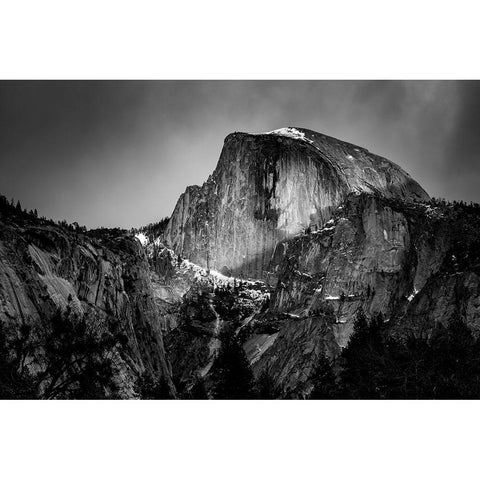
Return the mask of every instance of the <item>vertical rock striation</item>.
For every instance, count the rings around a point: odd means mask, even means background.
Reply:
[[[306,129],[286,128],[263,134],[234,133],[226,137],[217,168],[203,185],[188,187],[177,203],[164,235],[164,242],[181,255],[200,265],[243,277],[266,278],[276,264],[275,251],[278,243],[288,240],[308,227],[319,228],[329,220],[334,209],[340,205],[350,192],[363,192],[398,198],[404,201],[426,200],[429,196],[409,175],[396,165],[357,146]]]

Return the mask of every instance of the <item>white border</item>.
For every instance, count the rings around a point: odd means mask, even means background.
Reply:
[[[0,79],[77,78],[168,79],[418,79],[479,78],[478,45],[478,15],[474,8],[475,2],[459,1],[319,1],[186,1],[177,2],[84,0],[80,2],[26,0],[0,3]],[[346,478],[391,479],[420,478],[470,478],[477,469],[476,434],[479,430],[478,402],[115,402],[0,402],[2,477],[10,479],[181,478],[209,479]]]
[[[381,480],[473,478],[478,469],[476,434],[479,430],[478,402],[375,401],[256,401],[129,401],[96,402],[63,401],[4,402],[0,403],[2,478],[69,479],[115,479],[178,478],[206,480],[328,478]]]
[[[157,79],[373,79],[431,79],[478,78],[478,18],[474,1],[408,0],[389,2],[382,0],[345,1],[295,0],[244,0],[237,2],[218,0],[147,1],[105,0],[87,0],[72,2],[61,0],[25,0],[16,2],[0,2],[0,78]]]

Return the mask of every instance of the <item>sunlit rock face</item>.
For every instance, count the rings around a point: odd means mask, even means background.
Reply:
[[[311,392],[311,375],[323,355],[335,361],[349,342],[357,316],[363,311],[367,319],[382,318],[394,336],[429,335],[438,324],[447,325],[452,319],[460,318],[472,329],[475,335],[480,335],[480,218],[477,208],[464,205],[442,205],[435,201],[423,202],[407,202],[395,196],[388,197],[375,193],[351,193],[332,213],[330,219],[320,228],[310,230],[278,243],[278,280],[273,287],[260,281],[247,283],[230,293],[235,305],[241,306],[237,333],[256,377],[266,372],[270,375],[283,397],[302,398]],[[195,266],[160,247],[156,257],[152,254],[152,260],[160,280],[172,293],[166,298],[170,309],[177,304],[177,321],[171,323],[166,336],[167,349],[175,377],[190,385],[197,376],[204,376],[208,382],[215,356],[221,343],[220,331],[232,322],[231,309],[225,308],[225,292],[219,288],[218,282],[236,282]],[[202,277],[207,286],[201,288],[196,284]],[[252,284],[262,293],[254,295]]]
[[[356,317],[363,311],[368,321],[380,315],[394,336],[407,338],[413,335],[428,336],[439,323],[446,327],[452,320],[460,319],[466,323],[476,336],[480,336],[480,250],[478,210],[463,206],[434,207],[435,202],[410,203],[369,194],[352,195],[333,213],[331,219],[323,228],[299,235],[282,244],[283,256],[278,269],[278,281],[271,295],[270,308],[263,317],[257,316],[252,323],[252,335],[247,338],[244,347],[256,376],[267,370],[285,395],[301,396],[309,393],[308,379],[319,358],[324,355],[336,359],[351,338]]]
[[[321,229],[306,235],[299,236],[284,245],[285,254],[279,270],[280,281],[273,296],[273,308],[277,311],[290,311],[300,316],[313,314],[326,303],[332,305],[337,324],[344,324],[352,320],[361,307],[368,314],[383,313],[388,315],[392,306],[400,299],[405,299],[413,288],[416,246],[412,245],[412,228],[405,213],[394,209],[379,198],[364,195],[351,197],[335,213],[333,218]]]
[[[203,186],[189,186],[178,201],[164,235],[165,242],[178,253],[200,265],[246,278],[267,278],[278,263],[276,247],[279,242],[288,240],[308,227],[315,229],[322,227],[330,218],[334,209],[352,192],[364,192],[407,201],[426,200],[429,196],[409,175],[396,165],[357,146],[306,129],[286,128],[263,134],[233,133],[227,137],[216,169]]]

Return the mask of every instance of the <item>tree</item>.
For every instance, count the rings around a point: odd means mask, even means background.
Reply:
[[[20,328],[20,335],[16,342],[15,348],[12,348],[12,344],[8,340],[3,324],[0,321],[0,399],[31,399],[38,398],[38,394],[35,379],[24,366],[24,357],[23,352],[28,341],[29,329]]]
[[[230,287],[228,284],[225,288],[220,286],[216,289],[214,299],[213,298],[215,311],[219,314],[221,318],[231,323],[234,327],[238,326],[238,322],[240,321],[241,314],[240,305],[238,301],[238,295],[231,291]]]
[[[381,397],[380,390],[380,386],[383,385],[385,379],[382,360],[385,355],[385,344],[383,334],[383,322],[381,319],[373,320],[369,326],[363,311],[359,311],[355,320],[353,332],[348,344],[342,354],[343,370],[341,374],[341,378],[342,394],[350,398],[377,398]]]
[[[433,333],[430,343],[429,353],[431,369],[434,373],[435,383],[432,393],[433,398],[453,399],[458,398],[479,398],[480,392],[480,355],[478,341],[475,340],[471,331],[465,323],[459,318],[453,318],[446,327],[439,326]]]
[[[313,389],[310,395],[309,399],[333,399],[338,398],[337,386],[335,376],[331,363],[324,354],[319,358],[312,377]]]
[[[139,395],[141,399],[153,400],[168,399],[172,399],[173,397],[169,385],[167,381],[163,376],[159,378],[154,376],[150,373],[146,371],[139,378],[136,385],[135,389]]]
[[[124,335],[99,329],[92,320],[88,324],[85,318],[75,316],[68,307],[65,312],[58,310],[48,323],[48,328],[44,335],[43,345],[45,369],[39,376],[43,389],[42,397],[47,399],[56,398],[105,398],[116,394],[117,388],[113,380],[113,374],[112,351],[117,345],[125,342]]]
[[[273,377],[272,377],[265,368],[260,375],[257,380],[257,390],[259,399],[276,399],[280,397],[280,392],[278,388],[275,384]]]
[[[227,333],[223,335],[221,348],[214,365],[214,397],[220,399],[248,399],[254,397],[254,376],[244,351],[237,338],[232,334]]]
[[[205,400],[209,399],[204,379],[203,377],[199,377],[195,383],[194,384],[190,392],[190,397],[191,399],[200,400]]]
[[[355,322],[352,336],[340,359],[339,364],[342,368],[339,385],[339,396],[348,398],[417,399],[441,399],[480,398],[480,340],[474,337],[469,327],[459,317],[453,317],[445,326],[439,322],[429,331],[427,336],[410,335],[406,338],[393,336],[388,330],[382,316],[378,315],[368,323],[361,312]]]

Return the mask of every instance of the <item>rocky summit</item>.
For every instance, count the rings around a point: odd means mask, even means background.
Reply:
[[[330,219],[334,210],[352,193],[368,193],[406,201],[425,201],[429,198],[426,192],[405,172],[395,164],[362,148],[306,129],[285,128],[262,134],[233,133],[226,138],[216,169],[202,186],[190,186],[179,199],[164,234],[164,242],[177,252],[199,265],[246,278],[265,278],[276,267],[277,249],[307,227],[317,231]]]
[[[386,358],[393,342],[429,341],[458,319],[476,339],[480,331],[480,206],[433,199],[399,166],[360,147],[309,130],[291,127],[260,134],[233,133],[226,138],[216,169],[202,186],[190,186],[180,197],[168,222],[155,229],[86,231],[76,226],[55,223],[24,212],[2,200],[0,223],[0,318],[5,358],[15,359],[15,372],[26,371],[41,398],[77,398],[83,384],[98,386],[89,396],[115,398],[307,398],[320,389],[327,398],[326,386],[342,377],[352,387],[351,364],[359,361],[348,349],[360,344],[368,324],[388,333],[390,340],[370,345],[368,350]],[[408,390],[408,381],[390,372],[370,390],[360,390],[359,397],[374,398],[390,382],[400,382],[387,390],[397,396],[431,395]],[[245,388],[235,390],[226,380],[236,360],[235,382]],[[326,360],[331,375],[317,373]],[[97,374],[109,370],[108,384]],[[336,396],[349,397],[345,389]]]

